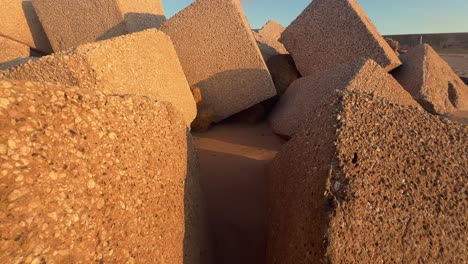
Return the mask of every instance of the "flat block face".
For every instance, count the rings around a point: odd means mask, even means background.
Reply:
[[[34,9],[31,1],[11,0],[0,0],[0,35],[4,36],[45,53],[51,53],[52,49],[46,35]]]
[[[171,41],[163,32],[152,29],[145,31],[90,44],[42,58],[38,60],[9,70],[0,74],[3,78],[18,79],[24,79],[45,82],[58,82],[68,85],[75,85],[85,88],[97,89],[108,94],[134,94],[147,96],[153,99],[172,103],[183,115],[188,126],[196,116],[196,106],[188,84]]]
[[[329,97],[331,103],[315,111],[311,118],[307,121],[276,157],[269,169],[269,210],[268,263],[389,263],[425,261],[429,263],[464,263],[467,259],[464,250],[468,241],[465,235],[465,224],[468,218],[465,212],[468,202],[462,190],[466,182],[466,169],[468,165],[468,127],[444,120],[414,108],[392,104],[373,96],[354,91],[342,93],[336,100]]]
[[[23,44],[9,39],[4,37],[0,36],[0,68],[2,67],[1,64],[7,63],[15,60],[19,58],[23,58],[31,56],[30,55],[30,48],[27,46]]]
[[[128,33],[121,13],[115,0],[96,0],[86,1],[64,0],[33,0],[33,4],[35,9],[47,35],[54,51],[64,50],[84,44],[119,36]]]
[[[185,228],[184,209],[193,210],[184,201],[186,189],[185,178],[190,179],[193,168],[189,168],[188,153],[191,149],[187,141],[186,126],[180,114],[169,104],[138,96],[107,96],[95,91],[37,83],[0,81],[0,154],[2,161],[0,184],[1,202],[0,226],[3,238],[0,242],[2,260],[9,264],[32,255],[32,263],[42,260],[55,263],[84,262],[88,263],[99,262],[122,263],[130,261],[141,263],[182,263],[185,258],[183,249]],[[24,120],[18,123],[10,120]]]
[[[269,73],[264,62],[238,0],[198,0],[165,22],[161,28],[173,41],[189,84],[200,88],[202,92],[206,105],[215,110],[216,122],[275,95],[275,89]]]
[[[420,106],[404,88],[389,74],[374,61],[362,59],[352,64],[338,66],[337,68],[324,74],[323,77],[309,76],[301,78],[292,83],[275,108],[270,118],[270,122],[275,133],[288,136],[292,136],[300,125],[306,120],[314,109],[320,108],[329,103],[325,98],[337,90],[355,90],[369,92],[392,103],[420,108]]]
[[[413,48],[406,54],[402,55],[403,66],[395,71],[393,74],[403,87],[410,92],[413,96],[424,108],[428,112],[441,115],[462,110],[468,110],[468,88],[456,73],[452,69],[443,58],[427,44],[423,44]]]
[[[119,8],[124,16],[126,25],[129,32],[136,32],[152,28],[160,28],[161,24],[166,20],[163,7],[161,0],[117,0]]]
[[[338,0],[334,1],[324,0],[314,0],[292,24],[284,31],[280,40],[293,57],[300,73],[304,76],[320,74],[335,67],[340,64],[349,64],[362,57],[372,59],[387,71],[397,68],[401,63],[398,57],[378,32],[376,28],[355,0]]]

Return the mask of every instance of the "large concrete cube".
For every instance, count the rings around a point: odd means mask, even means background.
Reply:
[[[31,1],[11,0],[0,0],[0,35],[7,37],[44,53],[51,53],[52,49],[48,39],[33,7]]]
[[[207,106],[211,107],[215,112],[215,120],[218,121],[243,110],[276,94],[272,80],[244,14],[239,0],[198,0],[165,22],[160,29],[170,36],[173,41],[189,84],[200,88]]]
[[[171,102],[183,115],[188,126],[196,116],[196,106],[185,76],[171,41],[164,33],[153,29],[123,36],[105,41],[83,45],[77,48],[61,52],[12,68],[0,73],[4,78],[29,80],[45,82],[57,82],[67,85],[74,85],[85,88],[97,89],[108,94],[134,94],[147,96],[157,100]]]
[[[54,51],[64,50],[84,44],[119,36],[131,32],[141,31],[145,29],[159,26],[164,19],[164,14],[160,0],[140,0],[136,1],[126,0],[90,0],[86,1],[64,0],[33,0],[34,7],[49,39]]]
[[[202,199],[194,149],[183,118],[168,102],[157,102],[143,96],[106,96],[100,92],[51,84],[0,80],[0,194],[0,228],[2,235],[0,242],[0,259],[5,263],[96,263],[205,263],[207,244],[203,215],[205,206]]]
[[[337,90],[353,90],[364,91],[372,93],[376,96],[382,97],[390,102],[402,105],[415,106],[413,107],[420,108],[419,104],[415,101],[409,93],[390,75],[375,62],[369,59],[361,59],[354,63],[341,65],[335,69],[326,73],[320,78],[313,76],[309,76],[301,78],[292,83],[280,100],[276,106],[270,118],[270,122],[275,133],[287,136],[292,136],[298,128],[309,116],[313,111],[329,103],[324,99]]]
[[[452,69],[443,58],[441,58],[428,44],[423,44],[413,48],[407,53],[401,56],[403,65],[393,73],[395,77],[400,83],[428,112],[441,115],[462,110],[468,110],[468,87]]]
[[[362,57],[372,59],[387,71],[397,68],[401,63],[398,57],[379,33],[376,28],[355,0],[314,0],[291,24],[283,33],[280,40],[293,57],[299,71],[303,76],[314,75],[319,75],[326,71],[334,68],[338,65],[351,63]]]
[[[468,201],[465,191],[468,162],[468,127],[444,120],[413,107],[403,107],[359,91],[347,91],[329,96],[324,107],[317,109],[276,157],[269,169],[269,210],[268,263],[296,264],[329,263],[465,263],[468,259],[465,253],[468,240],[466,230]]]
[[[266,62],[273,56],[281,54],[286,54],[288,53],[286,49],[283,44],[279,42],[281,35],[286,28],[274,20],[270,20],[261,29],[257,31],[253,31],[254,36],[257,41],[258,45],[263,56]]]
[[[152,28],[160,28],[161,24],[166,20],[162,3],[162,0],[117,0],[119,8],[124,16],[124,20],[126,25],[129,32],[136,32]]]
[[[16,61],[24,59],[30,57],[30,48],[23,44],[4,37],[0,36],[0,70],[5,69],[14,65]]]

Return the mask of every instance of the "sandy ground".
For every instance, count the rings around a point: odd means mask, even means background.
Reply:
[[[195,144],[198,151],[203,186],[208,200],[210,222],[215,240],[216,263],[264,263],[265,253],[265,242],[266,230],[265,226],[266,212],[266,182],[265,165],[274,158],[284,142],[272,133],[267,123],[263,123],[256,125],[249,125],[232,121],[228,121],[217,125],[207,132],[194,134]]]
[[[441,54],[441,55],[449,64],[459,76],[466,77],[468,78],[468,54]]]

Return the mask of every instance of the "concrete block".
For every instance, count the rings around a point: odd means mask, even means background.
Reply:
[[[299,264],[314,263],[411,263],[423,260],[428,263],[462,263],[467,261],[465,246],[468,242],[465,225],[468,220],[466,212],[468,201],[463,193],[468,165],[468,127],[445,120],[414,108],[397,105],[360,91],[337,92],[326,99],[328,103],[316,109],[294,137],[285,145],[269,167],[268,179],[269,201],[267,263]]]
[[[299,71],[303,76],[318,75],[341,64],[349,64],[362,57],[372,59],[387,71],[393,70],[401,64],[399,58],[379,33],[376,28],[355,0],[314,0],[291,24],[283,33],[280,40],[293,57]]]
[[[76,48],[54,54],[7,70],[0,73],[3,78],[30,80],[44,82],[57,82],[67,85],[100,90],[107,94],[134,94],[147,96],[156,100],[171,102],[183,115],[188,126],[196,115],[196,106],[188,84],[174,48],[170,39],[164,33],[153,29],[144,31],[99,42],[83,45]]]
[[[36,83],[24,81],[0,81],[0,156],[2,160],[0,183],[1,200],[0,227],[3,236],[0,242],[0,257],[4,263],[14,263],[21,259],[30,263],[46,262],[56,263],[93,262],[110,263],[184,263],[206,263],[207,246],[204,213],[206,209],[201,194],[195,151],[183,118],[168,102],[157,102],[142,96],[107,96],[100,92],[55,84]]]
[[[291,136],[296,132],[298,128],[310,115],[313,110],[320,108],[329,103],[325,99],[336,90],[355,90],[368,92],[383,98],[392,103],[414,107],[420,109],[419,105],[405,89],[389,74],[375,62],[369,59],[362,59],[352,64],[339,65],[335,70],[327,72],[320,78],[313,76],[309,76],[301,78],[292,83],[292,84],[281,98],[270,117],[270,122],[275,133],[287,136]]]
[[[152,28],[160,28],[161,24],[166,20],[162,3],[162,0],[117,0],[118,6],[119,4],[119,9],[124,16],[124,20],[126,25],[129,32],[136,32],[141,31]]]
[[[34,9],[31,1],[11,0],[0,0],[0,35],[4,36],[47,54],[51,53],[52,51],[49,41],[40,22]]]
[[[30,48],[23,44],[7,38],[0,36],[0,70],[10,67],[14,65],[16,61],[22,60],[30,56]]]
[[[245,17],[239,0],[197,0],[191,5],[166,21],[161,28],[173,41],[189,84],[200,88],[203,94],[206,105],[215,111],[215,121],[219,121],[243,110],[276,94],[273,82]]]
[[[64,50],[84,44],[107,39],[126,34],[140,31],[151,28],[158,28],[165,19],[161,0],[138,0],[134,1],[128,0],[93,0],[85,1],[63,0],[33,0],[34,6],[49,38],[54,51]]]
[[[428,112],[441,115],[462,110],[468,110],[468,87],[444,60],[428,44],[422,44],[411,49],[405,54],[401,56],[403,62],[403,66],[396,70],[393,75],[400,83],[424,108]]]
[[[279,40],[282,34],[286,28],[274,20],[269,20],[258,32],[254,31],[253,32],[255,39],[256,39],[265,61],[268,61],[272,56],[282,54],[289,54],[284,46]]]

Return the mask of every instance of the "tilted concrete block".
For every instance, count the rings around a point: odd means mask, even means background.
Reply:
[[[239,0],[198,0],[166,21],[161,28],[173,41],[189,84],[200,88],[206,105],[215,111],[215,121],[219,121],[243,110],[257,103],[272,97],[276,94],[273,82],[245,17]]]
[[[341,64],[349,64],[362,57],[372,59],[389,72],[401,64],[399,58],[384,39],[378,32],[376,28],[355,0],[314,0],[291,24],[283,33],[280,40],[293,57],[299,71],[303,76],[318,75]]]
[[[452,69],[443,58],[427,44],[422,44],[411,49],[405,54],[401,56],[403,62],[402,66],[392,73],[404,88],[430,113],[443,115],[452,112],[463,110],[468,110],[468,87]]]
[[[339,65],[336,69],[325,73],[322,77],[310,76],[301,78],[292,83],[280,100],[270,117],[270,122],[275,133],[287,136],[291,136],[296,132],[298,128],[310,115],[313,110],[323,107],[328,103],[325,99],[336,90],[355,90],[368,92],[396,104],[412,106],[420,109],[419,105],[412,97],[398,82],[375,62],[369,59],[362,59],[352,64]]]
[[[170,38],[163,33],[154,29],[144,31],[99,42],[83,45],[76,48],[50,55],[7,70],[0,73],[3,78],[31,80],[45,82],[57,82],[67,85],[71,85],[99,90],[107,94],[134,94],[147,96],[157,100],[171,102],[183,115],[188,126],[196,116],[196,106],[185,76]]]
[[[49,41],[40,22],[34,9],[31,1],[11,0],[0,0],[0,36],[4,36],[47,54],[51,53],[52,51]]]
[[[317,108],[292,139],[283,148],[269,167],[269,198],[267,263],[299,264],[320,263],[392,263],[424,261],[430,263],[462,263],[467,261],[465,249],[468,242],[465,225],[468,220],[466,212],[468,201],[464,194],[468,164],[468,127],[445,120],[413,107],[397,105],[362,91],[340,91],[329,96],[322,108]]]

